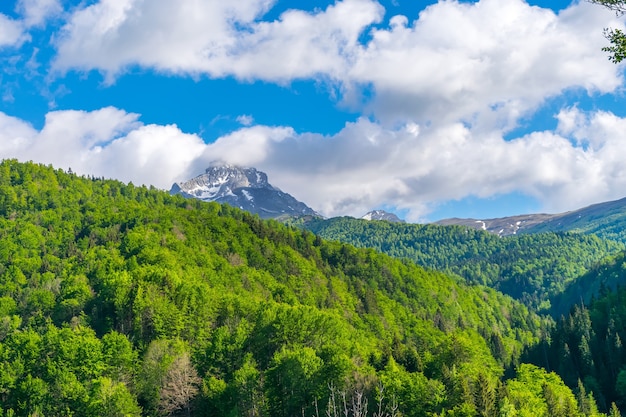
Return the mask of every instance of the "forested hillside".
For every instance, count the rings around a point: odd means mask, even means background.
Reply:
[[[592,391],[599,406],[605,408],[614,401],[623,409],[626,405],[626,354],[623,344],[623,338],[626,333],[626,289],[618,288],[615,292],[604,288],[599,296],[593,299],[588,307],[581,305],[575,306],[569,314],[562,316],[547,341],[535,347],[526,358],[544,367],[557,371],[570,387],[580,387],[579,390]]]
[[[531,365],[517,365],[521,352],[534,346],[549,323],[510,298],[485,287],[464,285],[449,277],[373,251],[334,242],[326,242],[311,233],[268,221],[225,206],[170,196],[163,192],[96,178],[82,178],[52,168],[12,160],[0,162],[0,415],[9,416],[364,416],[507,416],[598,415],[595,410],[579,410],[580,403],[557,375]],[[508,368],[513,378],[503,378]]]
[[[603,262],[593,268],[585,274],[569,284],[564,291],[552,299],[551,313],[553,317],[559,317],[568,314],[570,310],[575,304],[588,303],[595,297],[626,285],[626,252],[620,252],[620,253],[607,259]]]
[[[512,236],[502,238],[487,232],[460,226],[448,226],[390,223],[381,221],[368,221],[344,217],[325,220],[311,217],[299,224],[326,239],[349,243],[359,247],[373,248],[395,257],[409,259],[425,267],[457,274],[470,283],[487,285],[513,297],[538,310],[549,311],[551,298],[559,294],[573,281],[609,255],[615,254],[624,249],[623,244],[589,235],[570,233],[546,233]]]

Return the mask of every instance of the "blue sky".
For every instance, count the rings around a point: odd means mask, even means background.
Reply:
[[[624,95],[624,66],[611,64],[602,48],[607,42],[601,34],[604,27],[624,27],[624,19],[588,2],[499,0],[458,1],[357,0],[292,2],[269,0],[240,0],[234,3],[215,0],[107,0],[93,1],[37,0],[4,0],[0,6],[0,157],[41,162],[74,171],[169,189],[172,183],[197,176],[215,159],[255,167],[268,173],[269,181],[327,216],[361,214],[382,207],[413,221],[429,221],[449,217],[487,218],[533,212],[559,212],[626,196],[626,99]]]

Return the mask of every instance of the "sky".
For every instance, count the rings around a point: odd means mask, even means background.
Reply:
[[[449,217],[490,218],[537,212],[562,212],[626,196],[626,126],[625,65],[609,62],[603,28],[625,28],[626,18],[586,1],[540,0],[419,1],[415,0],[310,0],[299,2],[280,0],[1,0],[0,11],[0,157],[39,162],[80,173],[169,189],[173,183],[199,176],[214,160],[254,167],[267,173],[271,183],[328,217],[346,215],[359,217],[373,209],[386,209],[412,222],[427,222]]]

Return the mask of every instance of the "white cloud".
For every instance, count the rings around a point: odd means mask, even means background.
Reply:
[[[138,115],[129,113],[110,107],[91,112],[77,111],[58,111],[47,113],[44,126],[39,132],[25,122],[0,112],[0,158],[15,158],[49,164],[66,169],[71,168],[76,173],[93,175],[167,188],[176,180],[193,175],[185,171],[195,159],[201,155],[206,146],[198,136],[183,133],[175,126],[144,125],[138,121]]]
[[[569,89],[586,89],[589,93],[614,91],[623,82],[619,68],[610,63],[601,48],[608,43],[601,34],[604,26],[625,26],[610,11],[587,2],[575,3],[559,13],[529,5],[521,0],[483,0],[473,3],[445,1],[429,6],[416,19],[400,16],[392,17],[388,26],[373,28],[373,24],[381,21],[385,10],[374,0],[342,0],[325,9],[312,12],[289,10],[273,21],[262,21],[263,15],[273,6],[274,0],[244,0],[236,2],[182,0],[176,3],[166,0],[102,0],[74,13],[57,38],[58,55],[55,62],[55,69],[101,70],[111,82],[116,75],[135,65],[175,74],[216,77],[234,76],[245,80],[258,79],[282,83],[305,78],[320,78],[340,86],[345,103],[361,108],[363,88],[371,88],[375,93],[365,109],[379,119],[392,123],[408,121],[448,123],[462,120],[475,126],[512,128],[520,118],[537,108],[547,97],[558,95]],[[360,36],[369,31],[365,44]]]
[[[373,208],[391,205],[407,211],[409,220],[421,220],[439,203],[472,195],[482,197],[518,192],[535,197],[549,212],[569,210],[604,200],[621,198],[626,185],[626,174],[620,156],[626,154],[626,120],[608,113],[569,115],[581,121],[572,129],[559,128],[558,132],[538,132],[506,142],[498,130],[486,135],[459,123],[438,127],[419,127],[412,124],[392,130],[363,119],[348,125],[336,135],[298,134],[292,131],[258,126],[241,130],[208,146],[205,155],[218,155],[222,159],[245,165],[253,165],[268,172],[271,182],[328,216],[348,214],[358,216]],[[576,137],[584,137],[585,143],[578,143]]]
[[[90,155],[90,159],[98,166],[99,171],[109,176],[140,184],[150,184],[167,189],[177,180],[181,178],[190,178],[198,173],[189,173],[189,168],[205,149],[205,144],[198,136],[181,132],[175,125],[160,126],[156,125],[147,125],[136,128],[123,137],[113,141],[109,145],[97,148],[97,154]]]
[[[32,140],[32,138],[36,136],[37,132],[27,123],[18,118],[12,117],[0,112],[0,158],[23,156],[20,153],[22,149],[27,148]]]
[[[253,124],[254,122],[254,118],[250,115],[241,115],[236,118],[236,120],[237,122],[244,126],[249,126]]]
[[[0,48],[5,47],[20,47],[23,43],[31,40],[31,37],[27,30],[32,27],[37,26],[42,26],[49,17],[59,15],[63,10],[58,0],[18,0],[16,7],[16,11],[21,15],[21,19],[13,19],[4,14],[0,13]]]
[[[287,11],[275,22],[256,22],[274,4],[273,0],[241,0],[236,2],[183,0],[176,2],[165,0],[140,1],[134,0],[102,0],[77,12],[68,21],[57,40],[58,52],[55,67],[61,70],[75,68],[87,70],[97,69],[106,73],[109,81],[126,68],[137,65],[171,73],[192,74],[207,74],[213,77],[233,75],[244,79],[261,78],[274,81],[289,81],[294,78],[312,76],[318,74],[335,76],[343,70],[342,50],[353,48],[362,29],[381,17],[382,7],[370,0],[345,0],[322,11],[311,13],[295,10]]]
[[[158,0],[145,1],[133,0],[102,0],[74,13],[58,37],[58,55],[55,66],[62,68],[98,69],[108,73],[110,78],[130,65],[139,65],[174,73],[204,73],[204,62],[216,54],[220,54],[233,43],[236,32],[234,25],[245,25],[251,22],[271,5],[271,0],[243,0],[235,2],[211,1],[201,2],[189,0],[178,1]]]
[[[286,82],[300,78],[321,77],[339,81],[350,66],[349,62],[359,45],[359,37],[366,28],[382,19],[383,9],[379,4],[370,0],[342,0],[322,11],[311,13],[298,10],[291,10],[282,14],[279,20],[271,22],[261,22],[251,25],[251,34],[240,34],[228,56],[220,56],[208,63],[208,72],[214,76],[223,76],[231,74],[244,79],[254,78],[282,82]]]
[[[19,0],[17,4],[17,11],[23,16],[23,20],[26,27],[43,26],[49,18],[60,15],[63,12],[63,8],[59,0]]]
[[[286,127],[253,126],[243,128],[218,139],[213,143],[206,145],[202,154],[194,162],[191,167],[192,171],[198,173],[203,172],[210,162],[218,160],[226,161],[233,164],[245,166],[259,166],[268,158],[276,143],[279,143],[288,138],[297,137],[293,129]]]
[[[521,0],[482,0],[476,3],[440,2],[424,10],[410,26],[405,18],[393,18],[391,27],[375,30],[370,41],[359,53],[348,77],[349,81],[373,86],[375,94],[369,110],[384,121],[415,120],[422,122],[447,123],[463,120],[474,125],[498,126],[509,128],[515,125],[519,117],[534,109],[548,97],[558,95],[567,89],[582,88],[592,93],[614,91],[622,82],[619,69],[609,62],[601,49],[606,43],[601,29],[615,19],[611,12],[585,2],[577,3],[557,15],[550,10],[530,6]]]
[[[25,41],[29,39],[28,35],[24,31],[24,27],[20,21],[14,20],[5,15],[0,13],[0,48],[8,46],[20,46]]]
[[[481,197],[518,192],[536,197],[550,212],[576,208],[599,201],[620,198],[626,186],[626,172],[622,157],[626,152],[626,119],[604,112],[586,114],[573,107],[560,113],[557,132],[538,132],[510,141],[504,141],[498,131],[485,135],[459,123],[442,127],[409,125],[393,130],[364,119],[347,125],[336,135],[300,134],[289,127],[246,126],[207,145],[198,136],[185,133],[175,126],[145,125],[138,121],[138,115],[109,107],[94,112],[60,111],[48,113],[43,129],[39,130],[20,120],[0,113],[0,158],[15,157],[72,169],[77,173],[116,178],[138,184],[151,184],[168,190],[173,182],[191,178],[203,172],[209,162],[220,159],[237,164],[254,166],[268,173],[270,182],[328,216],[351,214],[358,217],[371,209],[389,204],[407,210],[409,220],[423,219],[436,204],[473,195]]]

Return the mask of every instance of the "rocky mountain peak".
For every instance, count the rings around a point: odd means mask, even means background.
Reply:
[[[259,171],[252,167],[244,167],[222,163],[214,163],[205,170],[204,180],[209,183],[219,186],[225,185],[231,188],[241,188],[245,187],[258,188],[262,188],[273,187],[269,185],[266,173]]]
[[[170,191],[171,194],[181,194],[189,198],[196,198],[206,201],[214,201],[231,205],[258,215],[264,218],[275,218],[283,216],[320,215],[305,204],[297,200],[290,195],[273,186],[269,183],[267,174],[252,167],[243,167],[218,161],[211,164],[203,174],[184,182],[174,183]]]

